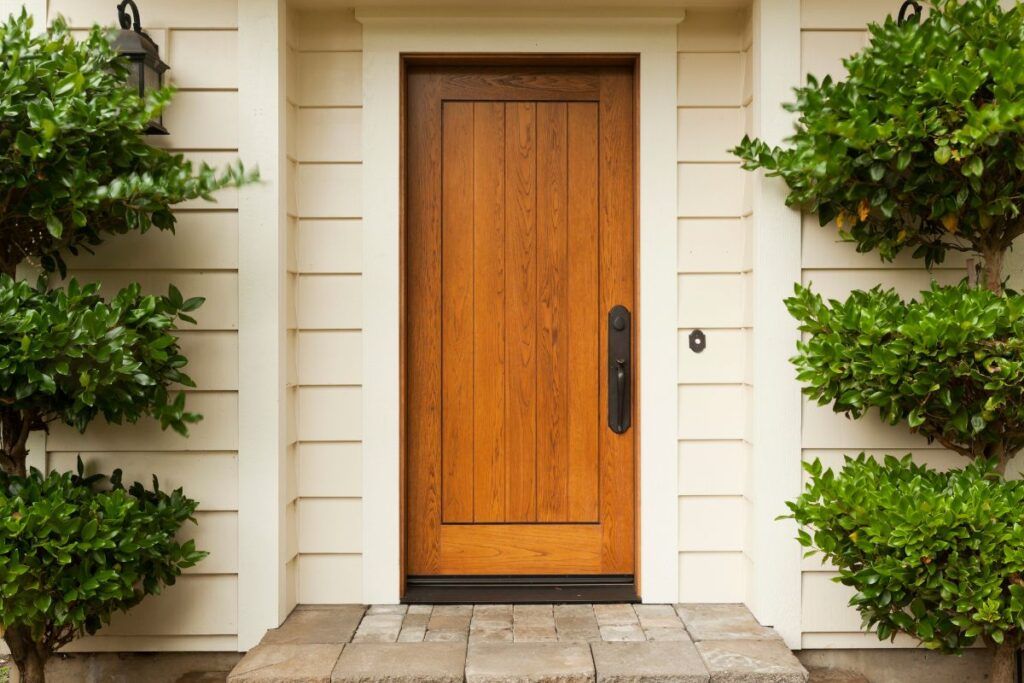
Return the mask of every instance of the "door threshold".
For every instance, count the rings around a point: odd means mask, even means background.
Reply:
[[[548,603],[624,603],[639,602],[634,575],[591,575],[527,576],[515,575],[511,576],[408,576],[406,582],[406,592],[402,599],[404,604],[491,604],[498,603],[525,604]]]

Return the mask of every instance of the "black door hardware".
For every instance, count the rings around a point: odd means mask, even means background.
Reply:
[[[608,317],[608,426],[614,432],[620,435],[629,429],[631,422],[631,386],[632,382],[631,355],[631,315],[628,309],[618,304],[610,310]]]

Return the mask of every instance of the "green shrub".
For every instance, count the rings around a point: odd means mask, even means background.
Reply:
[[[906,423],[911,430],[971,458],[993,458],[1001,473],[1010,457],[1024,447],[1024,295],[1001,295],[963,284],[951,287],[933,286],[918,299],[904,303],[894,290],[853,291],[846,300],[825,302],[808,287],[796,285],[796,294],[785,303],[806,336],[793,360],[806,395],[823,405],[831,404],[834,411],[857,419],[873,407],[888,424]]]
[[[193,519],[197,503],[183,495],[181,488],[169,493],[160,490],[155,476],[152,491],[137,483],[127,488],[121,482],[121,472],[116,470],[109,480],[101,475],[85,476],[80,459],[77,473],[41,473],[34,469],[25,477],[0,474],[0,624],[14,656],[41,668],[47,656],[80,635],[94,633],[117,612],[128,610],[149,595],[159,594],[163,586],[172,585],[183,570],[196,564],[207,554],[196,550],[193,540],[182,543],[175,539],[181,525]]]
[[[763,168],[771,175],[781,176],[790,188],[788,203],[816,214],[823,226],[837,219],[843,235],[864,252],[875,250],[887,261],[908,247],[928,264],[941,262],[949,250],[978,252],[985,259],[990,288],[999,286],[1003,252],[1024,232],[1022,181],[1024,156],[1024,6],[1003,10],[997,0],[936,0],[926,20],[901,26],[892,19],[870,27],[871,44],[843,62],[850,74],[843,80],[809,78],[788,110],[800,113],[796,131],[785,148],[773,148],[761,141],[746,139],[735,149],[747,169]]]
[[[979,460],[963,469],[942,473],[912,462],[909,456],[899,459],[888,456],[880,463],[862,454],[853,460],[849,458],[839,475],[823,468],[819,460],[805,465],[811,479],[804,494],[789,505],[793,517],[801,526],[800,543],[838,566],[838,582],[855,589],[850,604],[861,614],[865,628],[876,628],[879,639],[889,639],[901,632],[917,637],[928,648],[955,654],[979,641],[1020,647],[1024,626],[1024,481],[1008,481],[993,471],[991,463]]]
[[[56,19],[47,31],[32,35],[32,19],[23,12],[0,27],[0,271],[13,276],[16,265],[26,259],[50,271],[64,272],[64,254],[90,250],[110,235],[175,227],[171,205],[195,198],[209,199],[218,188],[241,185],[256,178],[238,165],[219,173],[203,163],[196,169],[183,156],[150,146],[140,132],[171,101],[173,89],[154,90],[145,101],[125,86],[128,67],[111,45],[107,31],[95,26],[82,41],[76,41],[61,18]]]

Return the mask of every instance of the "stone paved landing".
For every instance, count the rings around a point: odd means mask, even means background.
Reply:
[[[304,606],[297,608],[280,628],[270,631],[260,644],[245,656],[228,678],[229,683],[424,683],[742,683],[805,683],[808,674],[772,629],[760,626],[742,605],[609,605],[548,604],[540,605],[450,605]]]

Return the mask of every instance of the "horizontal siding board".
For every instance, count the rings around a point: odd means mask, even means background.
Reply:
[[[678,167],[678,217],[683,218],[738,218],[744,214],[746,174],[737,163],[681,163]]]
[[[747,227],[742,219],[732,218],[722,219],[683,219],[678,221],[678,272],[683,273],[736,273],[745,270],[746,240]]]
[[[349,604],[362,602],[362,557],[356,553],[348,555],[300,555],[298,559],[298,599],[301,604]]]
[[[733,441],[683,441],[679,443],[679,494],[683,496],[692,495],[738,496],[744,494],[746,486],[748,451],[749,446],[740,440]],[[691,524],[693,520],[686,520],[686,524]]]
[[[238,574],[238,515],[235,511],[201,512],[196,513],[196,524],[187,521],[180,529],[177,537],[181,541],[193,540],[198,549],[210,554],[195,566],[186,570],[184,574]],[[185,494],[190,495],[187,488]]]
[[[743,330],[735,329],[703,329],[706,341],[703,352],[694,352],[689,345],[689,336],[692,329],[681,329],[679,333],[678,345],[679,355],[678,367],[680,384],[733,384],[742,383],[745,378],[745,357],[746,347]]]
[[[737,52],[743,49],[743,31],[745,11],[732,8],[723,10],[705,9],[687,9],[685,20],[680,22],[677,32],[677,43],[679,52]]]
[[[346,275],[303,275],[298,278],[298,299],[297,322],[299,328],[304,330],[325,329],[356,329],[361,326],[362,316],[362,281],[360,276]]]
[[[833,80],[844,79],[848,74],[842,62],[844,58],[858,52],[867,44],[868,34],[866,30],[856,30],[852,31],[804,31],[801,35],[802,72],[806,74],[812,74],[821,80],[826,76],[831,76]]]
[[[152,144],[163,148],[183,150],[238,150],[238,93],[233,91],[191,91],[185,90],[177,93],[164,112],[164,122],[169,132],[168,136],[152,138]]]
[[[839,230],[834,223],[821,227],[816,216],[804,213],[802,224],[802,264],[804,269],[867,270],[907,269],[922,272],[922,263],[920,259],[913,259],[912,250],[904,250],[891,262],[882,261],[877,252],[861,253],[856,251],[856,243],[844,241],[839,237]],[[936,270],[958,270],[962,272],[966,267],[966,255],[958,252],[950,252],[943,263],[936,266]]]
[[[884,289],[893,288],[905,299],[918,298],[921,291],[928,289],[933,280],[942,285],[956,284],[965,276],[965,272],[957,270],[938,270],[930,273],[922,268],[906,269],[851,269],[845,270],[829,269],[815,270],[803,269],[803,283],[812,285],[812,290],[827,299],[846,299],[852,290],[868,290],[880,284]]]
[[[362,167],[358,164],[300,164],[297,169],[296,184],[296,214],[301,218],[361,218]]]
[[[61,649],[61,653],[88,653],[99,652],[114,653],[137,652],[211,652],[218,653],[238,651],[238,641],[234,634],[226,635],[134,636],[106,636],[102,630],[98,635],[84,637],[76,640]]]
[[[362,272],[362,221],[354,219],[346,220],[298,220],[297,237],[297,269],[303,273],[357,274]]]
[[[801,25],[803,29],[858,29],[870,22],[882,21],[888,16],[898,11],[899,5],[886,0],[860,0],[856,2],[849,2],[845,0],[804,0],[801,4]]]
[[[171,490],[181,487],[188,496],[198,501],[200,511],[233,511],[238,509],[237,486],[225,484],[236,481],[238,472],[237,455],[233,453],[176,452],[172,451],[156,452],[101,452],[81,453],[87,472],[108,474],[117,468],[122,469],[125,482],[141,481],[149,486],[153,475],[158,476],[162,490]],[[48,466],[57,471],[74,471],[79,450],[57,451],[51,440]]]
[[[738,552],[716,553],[692,552],[685,552],[679,554],[679,599],[681,603],[739,603],[746,601],[745,588],[746,583],[744,554]]]
[[[701,496],[694,497],[683,496],[679,500],[678,510],[679,518],[679,551],[715,552],[742,551],[746,517],[744,498],[738,496],[724,497]]]
[[[299,499],[297,504],[299,528],[298,539],[298,549],[300,553],[360,553],[362,548],[362,502],[358,499],[312,498],[314,499]]]
[[[743,59],[739,51],[724,53],[679,53],[678,58],[678,80],[677,84],[678,106],[700,106],[723,107],[742,105]]]
[[[681,108],[677,109],[678,141],[677,161],[711,162],[718,161],[735,162],[737,158],[728,152],[742,139],[744,122],[744,110],[739,107],[711,107],[707,108]]]
[[[361,135],[362,111],[357,108],[299,108],[297,112],[296,129],[296,150],[297,160],[301,162],[357,162],[362,160],[362,139]]]
[[[176,0],[172,2],[149,2],[142,8],[145,28],[237,28],[237,0]],[[87,27],[97,23],[103,26],[113,26],[116,21],[115,5],[106,0],[49,0],[49,15],[51,19],[60,14],[69,19],[70,25],[77,27]]]
[[[362,482],[362,451],[360,443],[301,443],[297,445],[298,468],[298,495],[305,498],[338,498],[342,497],[357,498],[361,496]]]
[[[84,253],[69,260],[70,269],[112,269],[121,270],[127,268],[146,269],[235,270],[238,264],[238,213],[222,211],[188,211],[178,213],[174,232],[152,228],[145,233],[132,232],[114,237],[95,249],[95,254]]]
[[[832,411],[831,406],[821,406],[805,401],[803,405],[803,436],[802,443],[804,448],[847,449],[853,454],[865,449],[887,449],[899,451],[906,451],[927,446],[927,442],[923,437],[911,434],[904,424],[890,426],[879,419],[877,410],[871,410],[858,420],[852,420]]]
[[[297,394],[299,412],[298,425],[298,440],[303,441],[357,441],[361,439],[362,419],[362,391],[356,387],[299,387]]]
[[[742,274],[681,274],[678,279],[678,323],[681,328],[738,328],[743,326],[745,318],[745,282]]]
[[[177,332],[182,353],[189,361],[184,370],[192,377],[199,391],[236,391],[238,387],[238,334],[231,331],[187,331]]]
[[[297,60],[297,104],[304,107],[319,106],[360,106],[362,99],[362,56],[360,52],[300,52],[296,54]]]
[[[829,572],[803,572],[802,579],[801,621],[804,631],[824,631],[839,632],[860,630],[861,618],[855,609],[847,605],[854,592],[853,588],[831,581],[837,574]]]
[[[103,634],[110,636],[131,635],[169,636],[182,635],[224,635],[237,633],[238,594],[237,577],[232,575],[187,575],[179,578],[175,585],[166,587],[160,595],[147,598],[126,614],[118,612],[113,616],[110,625],[103,628]]]
[[[307,386],[338,385],[359,385],[362,381],[362,336],[360,332],[312,331],[301,331],[298,336],[298,380],[300,384]]]
[[[361,33],[361,24],[356,21],[353,9],[303,9],[294,14],[294,26],[293,47],[300,51],[358,51],[362,48]]]
[[[167,80],[180,89],[236,89],[238,84],[238,38],[236,30],[198,30],[176,29],[169,32],[169,44],[165,59],[172,67],[167,73]],[[210,55],[216,55],[216,59],[211,59]]]
[[[739,385],[684,385],[679,387],[678,400],[679,419],[679,439],[706,440],[743,440],[746,422],[744,389]]]
[[[212,451],[238,451],[238,396],[232,392],[200,392],[189,394],[186,405],[188,410],[202,414],[204,418],[200,423],[190,426],[190,436],[185,438],[170,430],[161,430],[158,422],[146,417],[133,425],[110,425],[101,420],[92,424],[84,434],[62,424],[52,424],[47,442],[48,450],[86,453],[95,452],[144,452],[189,451],[193,452]]]

